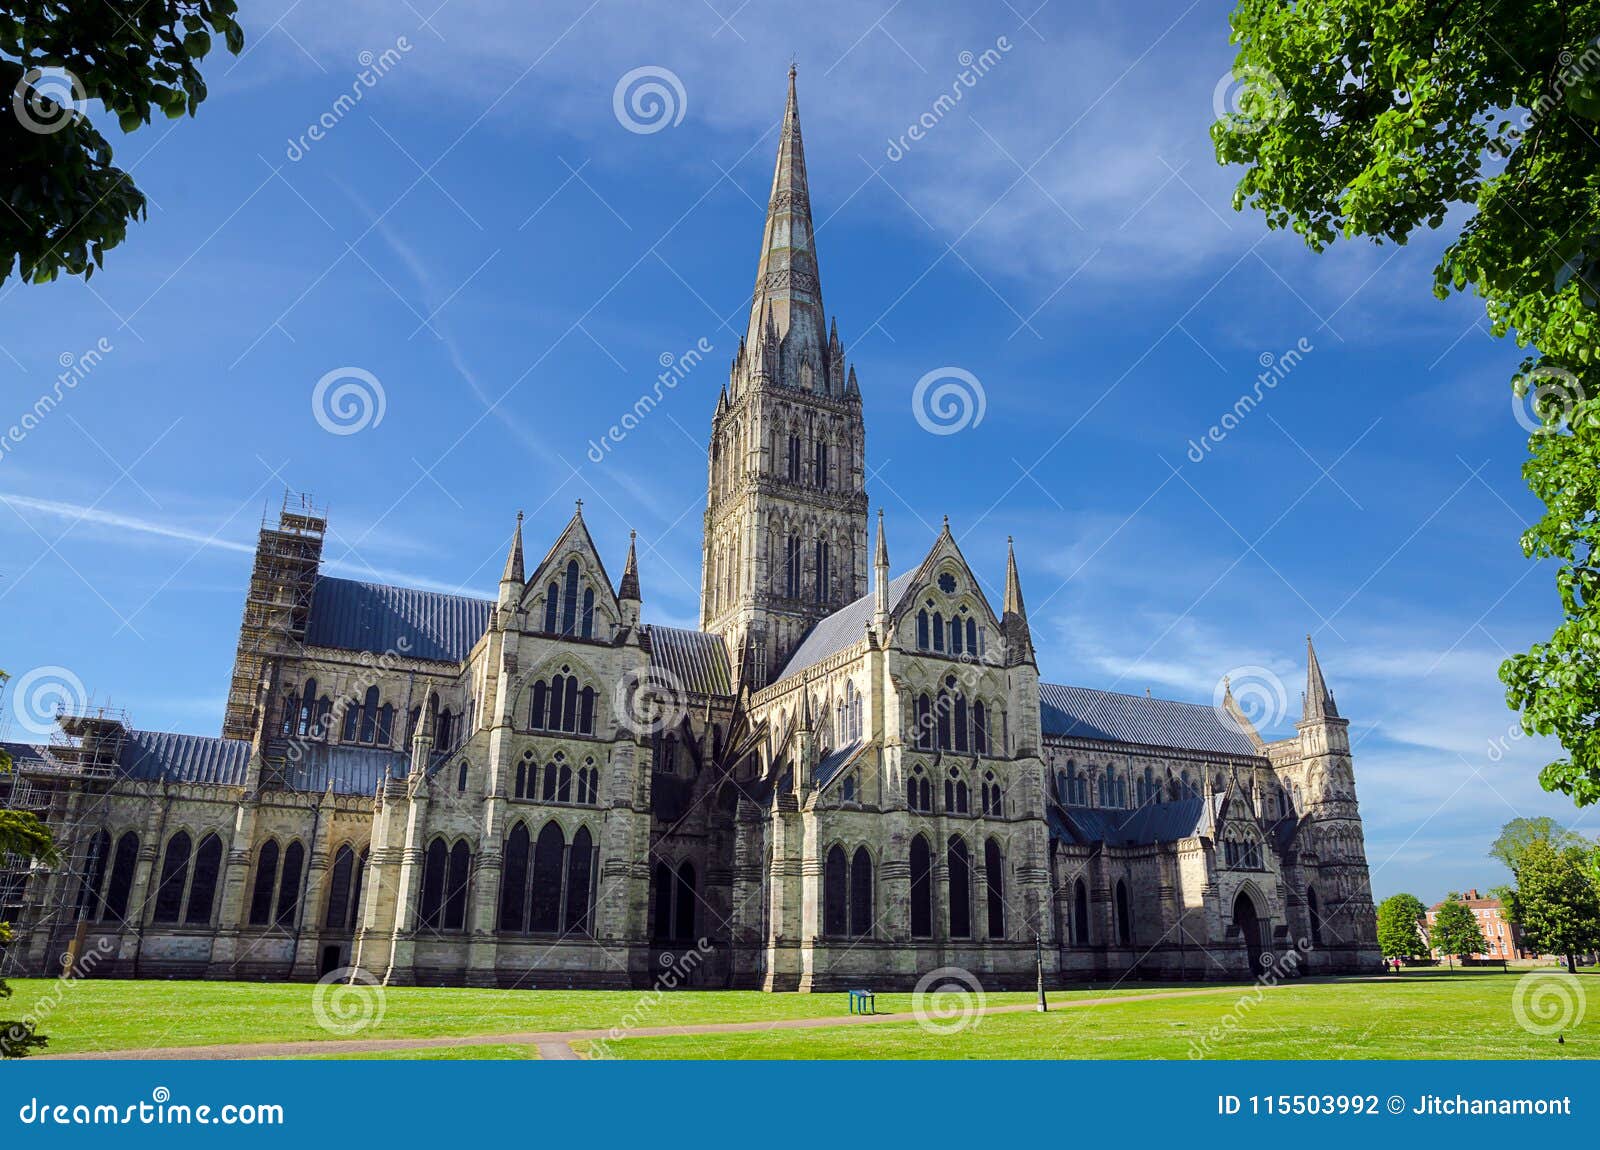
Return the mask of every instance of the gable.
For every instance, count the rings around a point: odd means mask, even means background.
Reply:
[[[621,620],[621,609],[614,587],[580,513],[575,513],[551,547],[529,575],[522,595],[521,606],[528,611],[531,624],[537,630],[553,630],[546,626],[550,584],[555,583],[559,608],[558,626],[567,611],[565,600],[571,580],[567,570],[572,563],[577,563],[576,595],[582,597],[586,591],[594,591],[594,607],[616,624]]]

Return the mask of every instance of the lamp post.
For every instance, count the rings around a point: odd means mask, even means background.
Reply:
[[[1036,1008],[1037,1012],[1043,1013],[1048,1011],[1048,1007],[1045,993],[1041,935],[1036,930],[1035,934],[1036,948],[1036,980],[1038,1001]]]

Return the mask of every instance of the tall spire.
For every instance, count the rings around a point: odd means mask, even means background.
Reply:
[[[630,530],[630,543],[619,588],[618,597],[622,600],[641,601],[641,597],[636,555],[636,532]]]
[[[1307,646],[1307,683],[1303,701],[1303,721],[1307,721],[1339,717],[1334,698],[1327,686],[1309,633],[1306,638]]]
[[[1008,535],[1008,552],[1006,582],[1004,592],[1002,618],[1002,633],[1005,640],[1008,663],[1033,663],[1035,659],[1015,558],[1013,540]]]
[[[758,357],[769,331],[783,348],[778,368],[779,379],[789,386],[800,386],[802,364],[811,370],[816,388],[830,370],[829,341],[821,295],[802,136],[797,104],[795,67],[791,66],[788,78],[788,99],[781,130],[750,314],[746,343]],[[833,393],[842,393],[845,380],[827,380]]]
[[[889,560],[886,542],[883,511],[880,507],[878,513],[874,567],[886,570],[889,566]]]
[[[514,582],[520,584],[524,582],[524,566],[522,529],[523,513],[519,510],[517,514],[517,521],[511,546],[501,579],[501,583]]]
[[[877,521],[873,584],[874,606],[873,627],[880,643],[888,641],[890,605],[888,600],[889,562],[884,523],[883,512],[880,507]]]
[[[1026,615],[1015,558],[1013,540],[1008,535],[1008,550],[1007,571],[1003,605],[1003,615],[1015,615],[1026,621]]]

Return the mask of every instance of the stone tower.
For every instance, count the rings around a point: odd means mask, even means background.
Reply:
[[[738,682],[757,688],[771,681],[812,623],[866,594],[868,557],[862,405],[854,370],[847,367],[836,324],[828,325],[822,301],[795,85],[792,69],[748,325],[713,417],[704,535],[701,628],[725,636]]]

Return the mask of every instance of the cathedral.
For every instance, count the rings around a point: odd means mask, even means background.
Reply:
[[[500,987],[648,987],[670,969],[676,984],[783,991],[913,987],[925,973],[954,966],[988,989],[1085,980],[1226,978],[1368,970],[1379,962],[1348,730],[1308,639],[1302,716],[1292,737],[1265,742],[1230,695],[1205,705],[1042,682],[1014,554],[1006,554],[1001,602],[991,602],[948,526],[896,574],[882,518],[869,514],[861,385],[824,306],[792,68],[747,328],[711,418],[699,629],[645,623],[649,579],[631,544],[614,580],[578,509],[528,552],[520,513],[493,600],[329,577],[321,572],[326,512],[296,495],[259,532],[220,737],[146,731],[105,707],[63,710],[48,744],[5,744],[16,770],[0,777],[0,803],[40,813],[63,849],[57,864],[0,867],[0,915],[16,932],[0,970],[41,975],[68,965],[102,976],[367,981]]]

